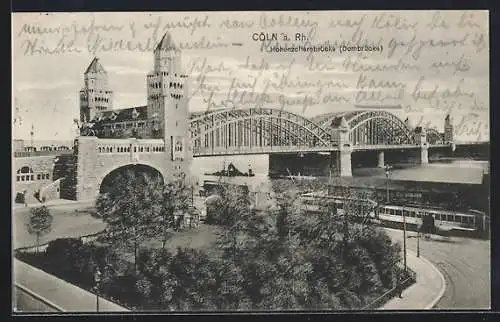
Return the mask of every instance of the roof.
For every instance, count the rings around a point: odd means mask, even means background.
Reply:
[[[106,73],[106,72],[101,64],[100,65],[99,58],[95,57],[90,64],[85,72],[85,74],[90,73]]]
[[[118,109],[101,112],[97,113],[93,121],[94,123],[99,124],[111,123],[128,121],[141,120],[145,120],[148,118],[147,111],[148,111],[147,106],[139,106],[123,109]]]
[[[484,169],[482,167],[478,167],[461,165],[452,166],[448,164],[442,165],[436,164],[432,164],[424,167],[413,168],[401,170],[393,170],[391,174],[391,179],[395,180],[424,182],[464,184],[482,184],[483,180]]]
[[[343,117],[336,117],[332,122],[332,124],[331,125],[336,128],[348,129],[349,127],[349,126],[345,118]]]
[[[155,51],[160,50],[165,50],[176,49],[176,47],[169,32],[166,32],[159,43],[158,44],[155,49]]]

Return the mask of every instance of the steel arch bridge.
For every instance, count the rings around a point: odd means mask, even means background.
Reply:
[[[347,122],[349,130],[349,139],[352,145],[380,145],[415,144],[416,142],[413,131],[402,121],[394,115],[385,111],[359,110],[361,111],[355,111],[331,113],[316,116],[311,120],[325,130],[331,127],[331,125],[336,119],[344,118]]]
[[[333,124],[344,118],[348,125],[350,144],[356,148],[363,149],[367,147],[394,146],[416,146],[418,142],[413,131],[402,121],[397,117],[389,112],[368,110],[323,114],[310,119],[293,113],[277,109],[267,108],[248,108],[244,109],[221,109],[209,112],[190,113],[189,129],[193,147],[193,156],[251,154],[285,152],[309,152],[332,151],[338,149],[338,139],[333,133]]]

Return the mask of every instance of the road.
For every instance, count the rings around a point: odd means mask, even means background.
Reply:
[[[435,309],[490,309],[491,305],[490,252],[490,241],[456,237],[450,237],[432,236],[430,240],[420,239],[420,254],[433,263],[441,272],[445,278],[446,282],[446,288],[443,296],[440,301],[436,304]],[[417,240],[415,232],[407,232],[407,249],[417,252]],[[386,229],[387,232],[392,239],[399,241],[402,246],[403,234],[402,230]]]

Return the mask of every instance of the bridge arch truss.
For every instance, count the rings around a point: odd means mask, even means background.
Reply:
[[[189,125],[194,154],[205,153],[210,150],[215,151],[227,150],[244,152],[264,148],[269,149],[283,147],[328,147],[330,143],[330,135],[327,129],[322,128],[310,120],[296,114],[281,110],[266,108],[250,108],[246,109],[224,109],[206,113],[191,113]]]
[[[324,129],[330,128],[332,123],[337,119],[342,117],[346,120],[349,127],[349,140],[354,145],[378,145],[385,144],[389,145],[408,144],[415,144],[416,142],[413,132],[403,121],[393,114],[386,111],[361,110],[359,111],[354,111],[335,113],[330,113],[317,116],[311,120]]]
[[[349,129],[349,139],[351,146],[409,145],[416,145],[419,141],[414,130],[394,114],[381,110],[361,110],[345,112],[323,114],[310,119],[293,113],[277,109],[267,108],[248,108],[244,109],[221,109],[208,112],[190,113],[189,128],[194,155],[242,154],[260,152],[271,152],[334,150],[334,144],[337,139],[334,133],[333,124],[338,124],[339,117],[345,119]],[[437,141],[439,133],[435,131],[430,133],[432,141]]]

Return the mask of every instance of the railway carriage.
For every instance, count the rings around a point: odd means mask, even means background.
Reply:
[[[431,215],[434,220],[434,224],[437,230],[441,232],[457,231],[466,232],[480,232],[484,233],[489,231],[489,219],[485,213],[475,210],[470,210],[466,212],[460,212],[434,208],[428,206],[412,205],[394,205],[390,204],[380,205],[374,201],[367,199],[348,198],[344,197],[332,196],[325,193],[306,193],[301,196],[303,210],[307,212],[324,213],[334,208],[339,215],[343,213],[346,202],[350,204],[355,201],[361,205],[363,214],[360,214],[382,225],[402,227],[404,220],[408,229],[416,229],[420,228],[424,217]],[[356,213],[355,207],[352,212]]]

